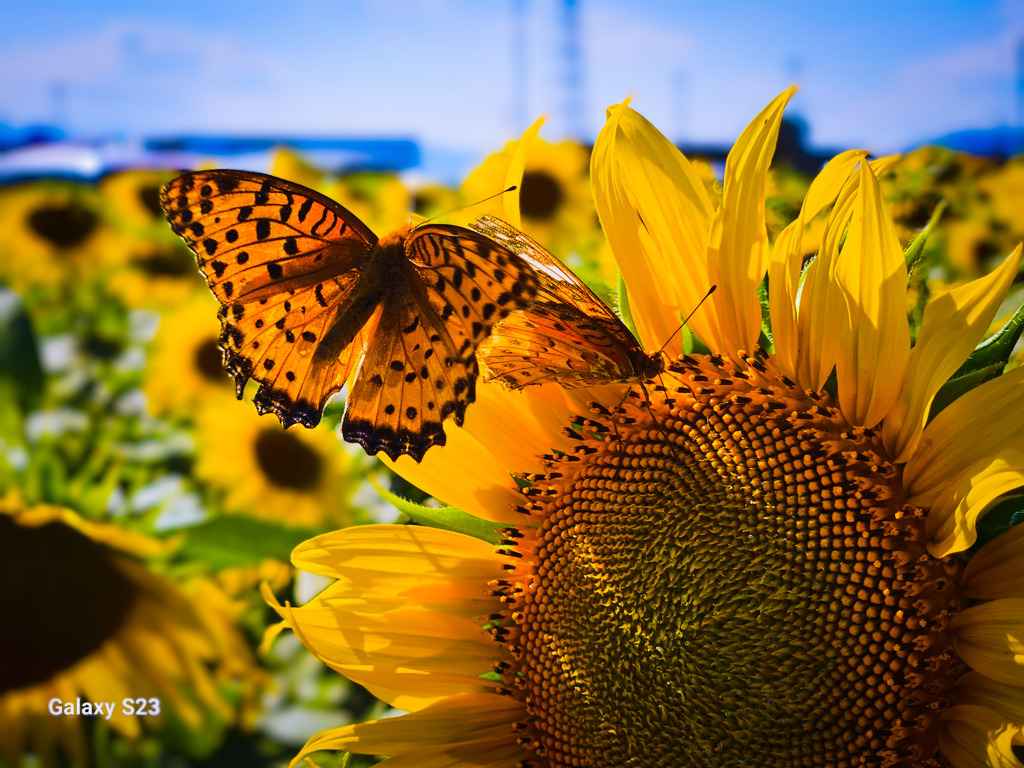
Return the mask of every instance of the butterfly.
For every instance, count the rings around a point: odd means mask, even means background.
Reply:
[[[537,291],[537,277],[525,259],[473,230],[447,225],[404,226],[379,240],[367,226],[340,204],[311,189],[269,175],[229,170],[184,173],[161,190],[161,204],[172,229],[187,242],[219,303],[223,367],[234,377],[238,399],[250,378],[260,384],[253,401],[260,413],[274,412],[285,428],[297,422],[312,428],[320,422],[325,403],[357,371],[350,387],[341,429],[344,440],[361,444],[369,454],[384,453],[393,460],[404,454],[420,462],[429,447],[446,444],[443,422],[449,418],[461,426],[468,405],[474,401],[479,368],[475,353],[494,325],[513,310],[524,308]]]
[[[495,242],[523,257],[535,270],[539,283],[535,298],[526,309],[512,313],[498,325],[493,334],[481,347],[481,356],[485,364],[484,381],[496,380],[512,389],[552,382],[568,389],[590,387],[613,383],[642,383],[664,371],[665,361],[662,353],[646,353],[619,317],[561,262],[531,238],[502,221],[488,216],[471,225]]]

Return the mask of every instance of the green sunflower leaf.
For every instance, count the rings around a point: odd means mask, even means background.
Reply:
[[[496,545],[503,537],[496,531],[508,526],[505,526],[478,518],[454,507],[427,507],[405,499],[387,490],[371,476],[367,478],[380,495],[384,499],[416,524],[461,533]]]
[[[37,340],[32,325],[20,296],[11,290],[0,288],[0,434],[20,443],[21,418],[24,414],[39,407],[43,398],[44,376],[40,359]]]
[[[186,529],[187,539],[181,550],[182,557],[189,562],[201,561],[217,568],[257,563],[268,558],[287,559],[293,549],[301,543],[315,536],[319,532],[309,529],[282,526],[276,523],[237,516],[226,516]]]
[[[936,395],[929,414],[929,420],[933,418],[952,402],[967,392],[985,382],[1001,375],[1024,328],[1024,303],[1014,313],[1001,330],[981,343],[964,363],[943,386]]]

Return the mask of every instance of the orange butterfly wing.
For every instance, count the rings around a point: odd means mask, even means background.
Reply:
[[[400,230],[381,241],[349,211],[317,192],[267,175],[232,171],[208,171],[185,174],[163,188],[161,200],[172,228],[187,241],[220,304],[222,362],[235,379],[238,398],[250,377],[260,384],[254,402],[261,413],[274,412],[286,427],[296,423],[315,426],[329,397],[340,390],[368,349],[350,393],[343,428],[344,439],[362,444],[370,454],[383,451],[393,459],[404,453],[419,461],[430,446],[445,443],[441,422],[451,415],[461,425],[466,406],[475,399],[476,349],[497,320],[526,305],[536,291],[536,279],[528,262],[469,229],[434,226]],[[408,377],[414,370],[427,376]]]
[[[368,311],[344,313],[356,298],[367,258],[378,238],[347,210],[325,196],[295,184],[261,174],[218,170],[183,174],[163,188],[160,199],[173,230],[187,242],[220,305],[221,343],[224,367],[234,378],[239,399],[250,377],[261,384],[254,399],[260,413],[274,412],[286,428],[297,422],[311,428],[319,423],[326,400],[341,389],[361,354],[367,331]],[[316,354],[326,334],[341,325],[347,333],[334,332],[333,355]]]
[[[474,401],[478,366],[475,352],[496,323],[515,309],[522,309],[537,291],[537,279],[524,259],[471,230],[453,226],[427,225],[414,229],[402,242],[405,257],[403,264],[411,271],[409,287],[385,305],[349,398],[343,428],[346,439],[363,444],[372,454],[378,448],[393,458],[402,452],[419,458],[430,444],[445,443],[441,423],[450,416],[461,426],[467,406]]]
[[[514,313],[501,322],[482,348],[485,366],[484,381],[496,380],[513,389],[538,384],[554,382],[565,388],[591,387],[612,383],[633,383],[655,376],[663,370],[663,358],[646,353],[615,313],[559,260],[526,235],[500,220],[490,217],[484,217],[471,226],[523,258],[536,270],[539,282],[537,296],[528,308]]]

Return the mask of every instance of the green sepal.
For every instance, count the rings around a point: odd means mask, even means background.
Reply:
[[[1014,313],[1001,330],[981,343],[963,364],[940,389],[933,401],[929,414],[929,421],[956,399],[983,383],[1001,375],[1024,328],[1024,303]]]
[[[978,538],[976,544],[972,547],[972,551],[977,549],[1011,528],[1024,522],[1024,496],[1013,496],[998,503],[988,510],[984,515],[979,518],[977,525]]]
[[[497,544],[503,538],[497,531],[508,526],[481,519],[451,506],[441,507],[427,507],[407,500],[387,490],[369,475],[368,479],[380,496],[413,522],[420,525],[459,533],[485,541],[492,544]]]
[[[618,300],[618,313],[623,322],[636,339],[640,337],[639,336],[631,310],[627,287],[624,281],[621,272],[618,276],[617,292]]]
[[[372,762],[364,762],[364,759],[371,760],[373,759],[363,755],[356,755],[347,752],[331,751],[318,751],[314,753],[316,756],[312,762],[319,768],[353,768],[372,765]]]
[[[926,242],[947,206],[946,200],[941,200],[936,206],[926,225],[905,250],[904,255],[908,270],[908,282],[912,279],[912,275],[923,259],[924,249]]]
[[[774,351],[774,343],[771,324],[767,276],[759,285],[757,291],[758,299],[760,304],[762,320],[760,337],[758,343],[761,348],[770,351]]]

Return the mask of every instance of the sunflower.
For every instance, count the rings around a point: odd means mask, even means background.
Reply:
[[[1024,238],[1024,218],[1021,214],[1024,197],[1024,156],[1018,155],[979,179],[978,185],[981,202],[987,206],[998,227],[1007,236],[1013,238]]]
[[[353,523],[350,498],[364,472],[362,454],[339,453],[336,439],[328,428],[284,430],[275,418],[258,415],[252,408],[240,407],[229,393],[217,398],[211,394],[197,409],[195,419],[196,460],[195,475],[210,487],[223,492],[223,506],[226,511],[282,522],[288,525],[318,529]]]
[[[61,181],[47,180],[23,183],[0,188],[0,231],[5,232],[0,248],[0,284],[5,283],[20,292],[32,286],[48,286],[68,282],[95,274],[102,266],[117,240],[115,231],[104,221],[101,202],[93,187]]]
[[[582,267],[585,274],[600,267],[595,257],[603,241],[592,198],[589,193],[589,148],[574,142],[549,143],[538,136],[542,121],[538,120],[519,141],[509,143],[503,151],[491,155],[465,181],[459,191],[464,205],[468,206],[462,217],[471,220],[488,212],[507,219],[563,259],[573,254],[577,262],[573,266]],[[488,204],[476,205],[511,185],[518,186],[515,195],[505,195]],[[513,199],[518,199],[518,207],[509,205]]]
[[[372,170],[358,170],[339,175],[330,175],[318,169],[302,156],[289,149],[283,148],[276,151],[271,167],[271,174],[286,179],[291,180],[316,190],[337,201],[379,235],[387,232],[409,219],[410,201],[409,193],[398,177],[392,173]]]
[[[105,176],[99,181],[99,191],[109,209],[109,214],[121,225],[139,235],[162,233],[166,228],[163,212],[159,200],[159,189],[176,176],[176,172],[134,169],[112,173]]]
[[[128,306],[142,308],[176,307],[201,285],[202,279],[195,267],[195,258],[167,226],[159,202],[159,188],[177,175],[173,171],[130,170],[107,175],[100,181],[99,190],[104,205],[103,214],[117,234],[118,244],[108,252],[110,274],[108,280],[109,290]]]
[[[235,716],[218,683],[251,677],[255,662],[235,629],[205,603],[195,603],[178,587],[149,570],[139,558],[162,554],[166,546],[108,524],[89,522],[67,509],[42,505],[29,507],[10,495],[0,501],[0,580],[5,586],[5,612],[18,623],[0,636],[0,757],[14,767],[33,754],[45,764],[56,762],[61,752],[77,766],[89,762],[86,735],[101,721],[126,739],[165,728],[170,711],[191,730],[210,729],[212,723],[229,721]],[[67,713],[67,706],[85,713],[84,703],[106,705],[101,716]],[[129,699],[133,707],[142,698],[148,715],[129,712],[124,702]]]
[[[467,535],[425,527],[365,526],[320,536],[293,552],[294,565],[337,580],[304,607],[279,606],[282,617],[316,656],[407,715],[329,730],[312,739],[301,754],[328,748],[390,756],[394,766],[772,766],[946,768],[1018,765],[1011,750],[1024,734],[1024,528],[1017,527],[980,546],[968,562],[961,557],[977,540],[977,519],[1002,495],[1024,484],[1024,370],[1016,369],[965,392],[928,421],[934,396],[980,342],[1019,267],[1020,247],[992,273],[931,300],[913,348],[906,311],[907,266],[876,179],[892,160],[867,161],[864,151],[841,153],[812,182],[797,219],[769,246],[764,205],[767,175],[788,90],[754,119],[728,155],[721,206],[716,209],[692,166],[657,130],[625,105],[613,106],[593,152],[592,181],[598,212],[625,279],[640,338],[655,349],[714,283],[719,287],[689,322],[711,353],[687,354],[673,341],[665,375],[644,385],[563,392],[549,385],[513,393],[485,384],[462,429],[450,429],[448,444],[416,463],[399,459],[395,470],[425,491],[500,528],[498,547]],[[801,277],[799,245],[804,224],[830,208],[817,257]],[[767,272],[773,347],[765,348],[758,288]]]
[[[148,361],[144,386],[151,412],[157,415],[173,413],[192,416],[197,403],[232,390],[232,380],[222,367],[222,355],[219,345],[220,326],[217,317],[217,302],[206,290],[196,293],[182,305],[162,315],[159,329],[153,341],[153,349]]]
[[[990,223],[972,219],[957,218],[950,221],[943,227],[945,244],[944,252],[952,275],[975,275],[983,271],[985,266],[994,258],[998,258],[1000,244],[995,241]]]
[[[441,185],[426,184],[416,188],[412,196],[412,210],[415,215],[425,220],[448,215],[460,206],[460,197],[456,191]]]

